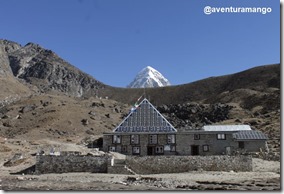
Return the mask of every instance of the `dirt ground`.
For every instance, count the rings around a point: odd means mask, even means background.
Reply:
[[[122,190],[143,191],[157,191],[198,190],[238,190],[236,191],[249,190],[257,191],[264,190],[269,191],[276,190],[280,190],[280,162],[274,161],[270,161],[254,158],[253,161],[253,172],[216,172],[196,171],[183,173],[163,174],[135,175],[108,174],[100,173],[69,173],[55,174],[33,175],[12,175],[7,172],[9,171],[2,171],[0,178],[0,190],[20,191],[35,190],[40,191],[53,190],[64,191],[68,190],[79,191],[91,190],[100,191],[118,191]]]

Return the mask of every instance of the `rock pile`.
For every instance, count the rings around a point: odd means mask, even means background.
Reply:
[[[229,112],[231,108],[233,107],[226,104],[219,103],[213,104],[207,104],[189,103],[185,103],[187,104],[165,105],[159,106],[157,109],[177,128],[182,128],[193,129],[203,127],[201,126],[211,124],[225,120],[229,118]]]

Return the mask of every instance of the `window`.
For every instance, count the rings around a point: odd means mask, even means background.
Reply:
[[[139,144],[139,135],[132,135],[130,136],[131,140],[130,138],[131,144]]]
[[[108,148],[109,151],[114,152],[116,151],[115,146],[109,146],[109,150]]]
[[[209,150],[209,145],[203,145],[203,152],[208,152]]]
[[[155,151],[156,154],[163,154],[164,152],[164,147],[162,146],[156,146]]]
[[[121,153],[127,153],[127,146],[125,144],[123,147],[122,145]]]
[[[166,151],[175,152],[176,150],[176,149],[175,145],[164,145],[164,151]]]
[[[118,144],[122,143],[121,142],[121,136],[119,135],[114,135],[113,138],[113,143]]]
[[[175,142],[175,135],[173,134],[169,135],[167,135],[167,143],[170,144],[174,144]]]
[[[239,143],[239,148],[244,149],[245,147],[244,143],[245,142],[241,141]]]
[[[171,150],[171,146],[169,145],[164,145],[164,150],[166,151],[170,151]]]
[[[140,147],[132,147],[132,154],[135,155],[140,155]]]
[[[226,139],[226,135],[224,134],[217,134],[217,139],[220,140],[225,140]]]
[[[149,144],[157,144],[157,135],[149,135]]]
[[[194,140],[199,140],[200,138],[200,134],[194,134]]]

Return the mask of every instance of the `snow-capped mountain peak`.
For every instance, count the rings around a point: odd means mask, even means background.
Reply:
[[[169,86],[170,84],[170,82],[158,71],[150,66],[147,66],[139,72],[135,78],[127,87],[132,88],[141,88],[158,87]]]

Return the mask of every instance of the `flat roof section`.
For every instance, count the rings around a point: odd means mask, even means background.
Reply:
[[[251,127],[248,125],[206,125],[201,128],[205,131],[240,131],[251,130]]]

